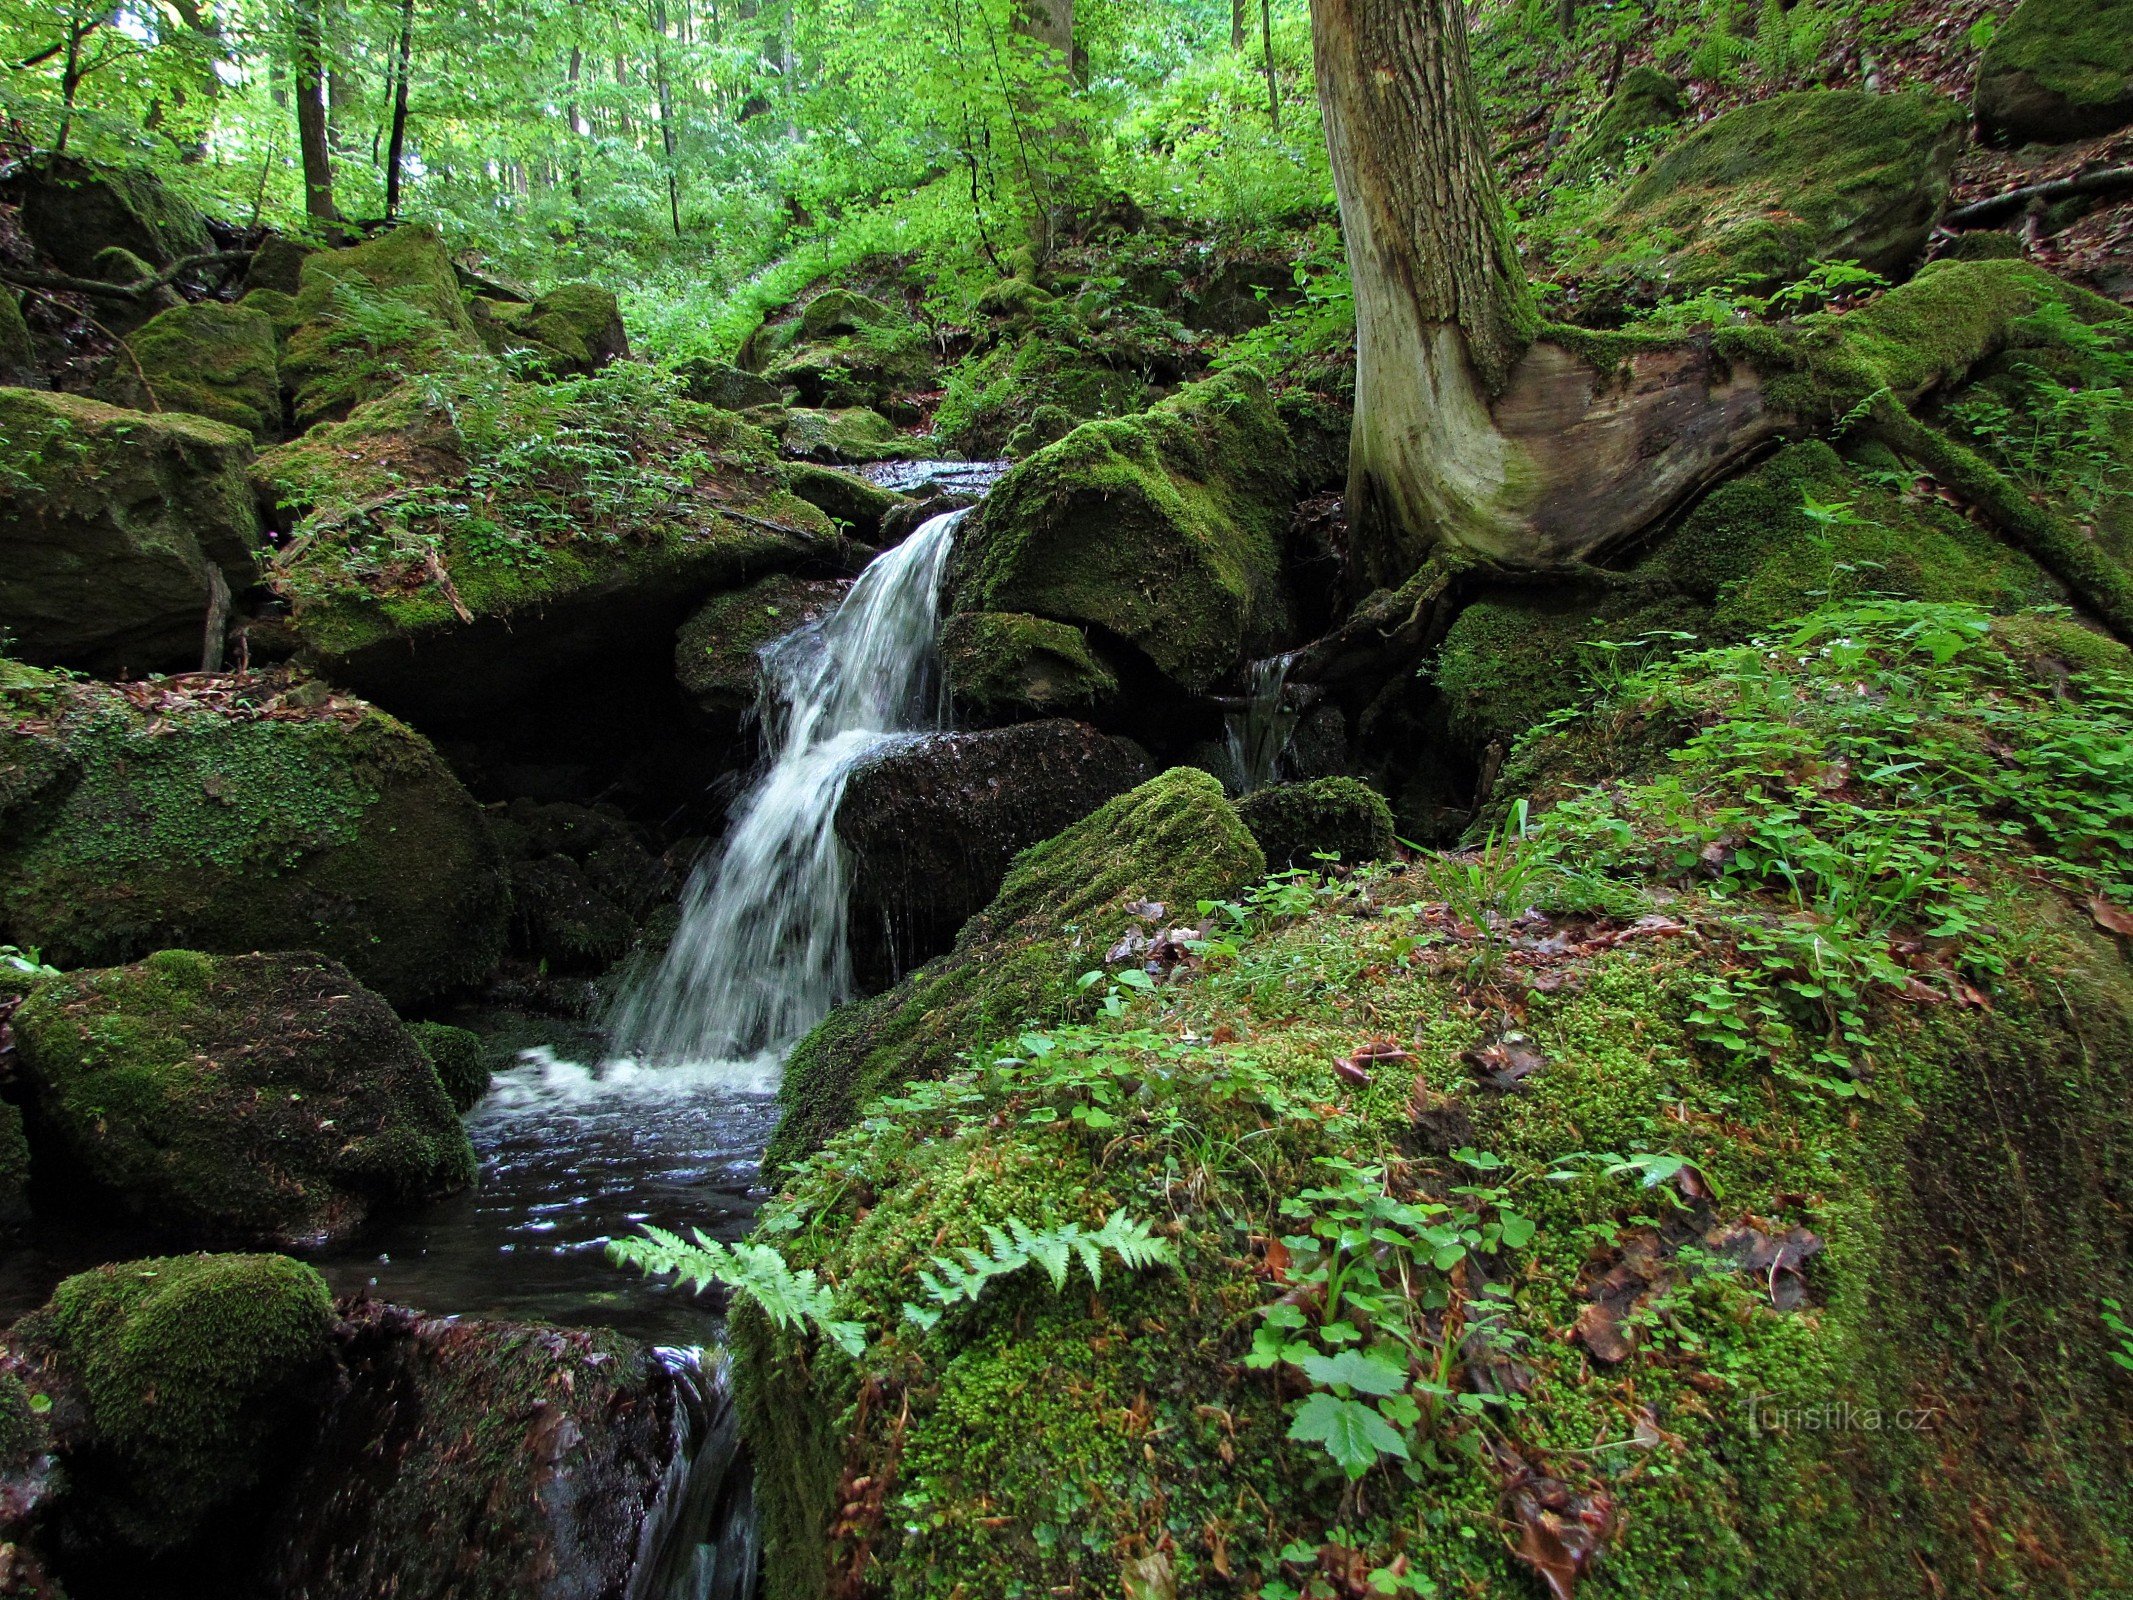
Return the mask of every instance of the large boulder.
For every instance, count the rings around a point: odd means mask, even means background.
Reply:
[[[1209,690],[1246,652],[1274,642],[1287,622],[1280,556],[1295,486],[1293,457],[1263,383],[1247,370],[1201,381],[1138,416],[1088,423],[1011,470],[959,535],[951,576],[953,612],[1025,613],[1089,629],[1100,639],[1128,644],[1171,681],[1192,693]]]
[[[1109,701],[1120,689],[1116,675],[1094,652],[1082,628],[1024,614],[968,611],[951,615],[941,627],[940,646],[947,689],[957,710],[986,718],[1030,713],[1050,715],[1090,710]]]
[[[1323,864],[1321,857],[1329,855],[1349,867],[1394,856],[1397,846],[1392,813],[1384,797],[1352,777],[1335,776],[1268,786],[1242,796],[1235,805],[1239,816],[1261,847],[1271,869],[1318,870]]]
[[[864,988],[880,988],[920,961],[946,948],[964,922],[987,905],[1019,852],[1058,833],[1147,777],[1145,757],[1135,746],[1076,722],[1057,719],[983,731],[927,734],[886,744],[850,770],[834,823],[851,863],[848,893],[855,974]]]
[[[324,420],[343,417],[360,402],[383,395],[408,376],[491,359],[463,300],[451,259],[440,237],[426,224],[406,224],[354,247],[316,252],[302,260],[297,301],[302,320],[288,339],[282,369],[294,397],[294,424],[300,431]]]
[[[789,470],[794,494],[814,505],[859,540],[870,543],[880,538],[888,515],[912,504],[906,496],[876,485],[851,472],[800,461]]]
[[[2133,121],[2133,0],[2022,0],[1990,40],[1981,57],[1974,103],[1978,122],[1988,136],[2012,142],[2060,143],[2104,134]]]
[[[1916,261],[1950,189],[1953,165],[1963,143],[1965,119],[1960,105],[1936,94],[1816,90],[1778,95],[1722,114],[1676,143],[1625,191],[1569,266],[1574,275],[1597,281],[1649,282],[1662,293],[1688,293],[1727,285],[1765,291],[1800,277],[1820,261],[1853,261],[1887,276],[1902,276]]]
[[[204,677],[116,689],[0,661],[0,941],[38,948],[63,966],[109,965],[177,944],[216,952],[310,949],[338,958],[395,1004],[414,1001],[484,977],[502,952],[508,903],[500,862],[479,810],[424,738],[374,708],[285,673]]]
[[[99,383],[99,395],[113,403],[149,411],[193,413],[240,429],[262,442],[271,442],[281,433],[282,407],[275,324],[265,310],[249,305],[206,301],[165,309],[125,339],[126,350],[115,356]]]
[[[709,713],[726,716],[739,715],[754,706],[758,698],[761,650],[772,642],[834,611],[850,588],[849,581],[776,574],[741,589],[714,595],[684,623],[677,633],[674,658],[676,681]]]
[[[258,1498],[279,1492],[278,1474],[308,1431],[331,1380],[334,1317],[327,1285],[313,1268],[280,1255],[196,1255],[135,1260],[102,1266],[61,1281],[44,1307],[21,1320],[6,1334],[6,1363],[51,1426],[47,1442],[64,1470],[57,1543],[117,1569],[186,1545],[220,1522],[225,1535],[255,1513]]]
[[[247,475],[254,449],[249,435],[226,424],[180,413],[144,414],[79,396],[20,389],[0,389],[0,473],[9,483],[7,516],[0,519],[0,631],[22,659],[116,675],[199,666],[211,604],[251,585],[261,526]]]
[[[32,1144],[43,1183],[75,1185],[153,1233],[185,1243],[312,1248],[347,1239],[375,1213],[467,1188],[474,1176],[474,1156],[431,1059],[389,1006],[338,963],[310,954],[206,955],[169,949],[130,966],[79,971],[39,985],[11,1017],[14,1067],[29,1093]]]
[[[286,1480],[280,1510],[259,1529],[269,1593],[315,1600],[370,1600],[387,1595],[462,1600],[616,1600],[625,1595],[672,1592],[647,1587],[665,1532],[695,1531],[681,1502],[690,1487],[711,1491],[697,1516],[717,1516],[721,1483],[687,1475],[691,1445],[707,1452],[697,1471],[714,1473],[731,1436],[714,1437],[681,1365],[615,1333],[436,1317],[373,1302],[345,1306],[336,1341],[345,1373],[303,1461]],[[725,1573],[729,1587],[686,1592],[742,1592],[746,1574]]]
[[[305,651],[337,680],[417,719],[466,722],[524,703],[554,681],[650,653],[708,594],[834,554],[835,532],[823,514],[791,493],[768,437],[731,415],[679,397],[671,381],[635,363],[619,363],[593,378],[562,386],[484,382],[440,399],[409,386],[261,456],[254,476],[294,539],[269,575]],[[548,445],[560,433],[575,433],[583,444],[558,461]]]
[[[42,155],[27,163],[17,175],[22,227],[39,250],[68,273],[95,277],[98,254],[112,247],[127,250],[157,269],[189,256],[208,252],[214,247],[203,217],[190,203],[171,191],[149,167],[99,165],[68,156]]]
[[[618,303],[610,291],[588,283],[565,283],[527,304],[477,297],[468,303],[469,314],[485,344],[498,356],[514,349],[529,352],[538,368],[548,376],[588,375],[615,360],[629,357],[629,347]]]
[[[779,1094],[784,1113],[765,1156],[772,1171],[808,1155],[875,1097],[946,1070],[960,1051],[982,1045],[1027,1018],[1059,1015],[1075,1004],[1075,978],[1097,964],[1122,934],[1147,922],[1152,905],[1187,916],[1198,900],[1228,897],[1264,873],[1265,859],[1211,775],[1178,767],[1154,777],[1018,857],[990,904],[962,928],[952,949],[877,996],[840,1008],[801,1041],[789,1059]]]

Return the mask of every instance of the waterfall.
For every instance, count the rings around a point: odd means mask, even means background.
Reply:
[[[1246,674],[1246,691],[1241,710],[1226,717],[1227,742],[1241,793],[1249,793],[1275,782],[1298,717],[1285,699],[1285,692],[1293,655],[1284,654],[1250,662]]]
[[[761,712],[769,754],[767,770],[737,805],[723,850],[699,863],[683,893],[681,926],[657,970],[623,996],[609,1021],[618,1050],[665,1061],[745,1061],[785,1049],[853,991],[846,937],[845,863],[833,823],[847,777],[860,760],[893,737],[940,726],[943,708],[934,649],[940,581],[963,510],[931,518],[901,544],[870,563],[836,611],[765,648]]]

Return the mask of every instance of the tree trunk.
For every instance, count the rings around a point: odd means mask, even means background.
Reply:
[[[292,0],[293,48],[296,108],[308,218],[329,227],[339,221],[333,198],[331,152],[329,143],[323,51],[318,0]]]
[[[1245,49],[1248,25],[1248,0],[1231,0],[1231,20],[1230,43],[1232,51],[1240,53]]]
[[[673,102],[667,68],[666,52],[668,19],[664,0],[654,0],[652,18],[655,91],[666,174],[666,185],[670,208],[670,222],[674,238],[680,239],[679,200],[680,190]]]
[[[1279,92],[1275,67],[1272,55],[1270,0],[1261,0],[1260,13],[1264,73],[1267,89],[1271,129],[1278,134],[1281,127]]]
[[[387,154],[385,185],[385,216],[388,223],[396,219],[400,199],[409,96],[414,0],[402,0],[400,14],[390,131]]]

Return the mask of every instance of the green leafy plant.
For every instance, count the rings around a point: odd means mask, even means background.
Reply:
[[[811,1327],[836,1347],[855,1359],[864,1353],[868,1343],[864,1325],[835,1316],[833,1293],[810,1268],[795,1272],[773,1246],[745,1241],[730,1245],[710,1238],[697,1228],[688,1240],[668,1230],[645,1224],[642,1238],[611,1240],[608,1256],[619,1265],[636,1266],[651,1276],[676,1276],[682,1285],[700,1290],[716,1282],[755,1305],[780,1329]]]
[[[1095,1286],[1101,1288],[1103,1256],[1109,1252],[1129,1271],[1176,1264],[1176,1253],[1169,1240],[1154,1235],[1149,1221],[1128,1218],[1123,1209],[1113,1212],[1101,1227],[1090,1231],[1072,1223],[1039,1231],[1010,1216],[1005,1227],[986,1227],[989,1251],[965,1247],[954,1257],[933,1255],[932,1270],[918,1274],[932,1306],[903,1303],[903,1316],[924,1330],[936,1325],[946,1309],[977,1301],[990,1283],[1037,1265],[1057,1290],[1064,1290],[1070,1266],[1078,1260]]]
[[[2133,1373],[2133,1325],[2125,1321],[2125,1307],[2117,1299],[2103,1298],[2100,1303],[2102,1320],[2108,1333],[2115,1337],[2117,1344],[2109,1353],[2113,1363]]]

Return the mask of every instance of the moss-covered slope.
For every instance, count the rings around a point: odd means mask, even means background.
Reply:
[[[1015,1034],[974,1016],[919,1055],[935,1073],[969,1047],[972,1065],[884,1100],[787,1179],[760,1235],[829,1288],[831,1317],[860,1324],[862,1357],[747,1312],[736,1318],[775,1597],[820,1596],[847,1580],[892,1596],[1115,1594],[1341,1596],[1406,1578],[1417,1593],[1827,1597],[2095,1593],[2133,1583],[2133,1398],[2110,1305],[2127,1302],[2133,967],[2109,924],[2133,898],[2127,775],[2133,771],[2133,657],[2063,620],[1878,600],[1827,611],[1774,640],[1659,666],[1530,744],[1515,774],[1551,810],[1479,853],[1251,895],[1189,954],[1121,953],[1110,969],[1165,979],[1112,1018]],[[1119,1208],[1168,1241],[1178,1265],[1059,1262],[988,1276],[1028,1255],[1008,1227],[1092,1229]]]
[[[86,683],[0,661],[0,937],[68,966],[112,964],[177,944],[217,952],[312,949],[334,957],[397,1004],[484,978],[502,952],[508,906],[501,862],[476,806],[425,739],[371,707],[282,672],[118,687]]]

